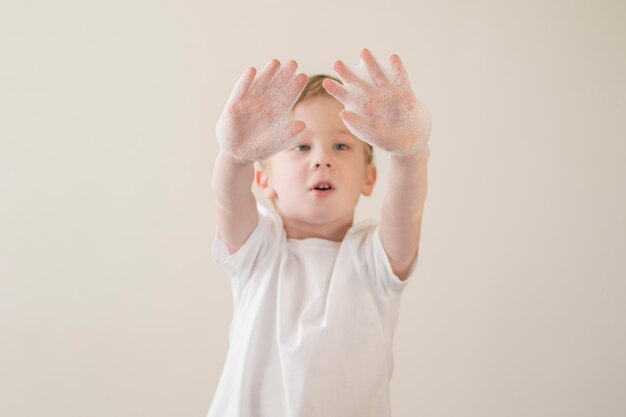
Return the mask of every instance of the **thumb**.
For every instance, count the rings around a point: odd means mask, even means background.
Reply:
[[[306,128],[306,124],[303,121],[297,120],[295,121],[294,121],[290,124],[288,132],[288,136],[291,140],[295,140]]]
[[[306,127],[305,123],[301,121],[294,121],[290,123],[285,136],[282,136],[282,140],[276,144],[276,149],[272,154],[288,148],[298,140],[300,135],[302,134]]]

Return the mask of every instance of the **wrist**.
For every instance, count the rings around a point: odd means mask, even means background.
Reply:
[[[220,149],[219,153],[218,154],[218,158],[231,165],[239,167],[247,167],[245,166],[253,165],[255,161],[237,158],[231,154],[227,153]]]
[[[431,153],[428,144],[418,151],[414,153],[409,154],[391,153],[390,156],[392,160],[405,164],[426,163],[428,162]]]

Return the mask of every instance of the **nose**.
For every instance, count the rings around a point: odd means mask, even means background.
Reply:
[[[311,167],[314,169],[318,169],[321,166],[325,166],[326,168],[330,168],[334,167],[334,164],[328,154],[324,152],[320,152],[313,156],[311,163]]]

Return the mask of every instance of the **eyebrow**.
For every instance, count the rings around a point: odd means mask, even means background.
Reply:
[[[339,128],[334,130],[336,131],[334,132],[341,133],[350,133],[349,131],[344,128]]]

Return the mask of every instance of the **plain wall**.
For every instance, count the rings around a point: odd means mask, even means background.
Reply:
[[[406,64],[415,93],[430,109],[433,121],[428,194],[423,222],[417,275],[404,292],[394,344],[395,371],[390,385],[394,417],[606,417],[626,416],[626,126],[626,3],[619,1],[388,1],[244,2],[116,0],[103,2],[61,1],[2,2],[0,20],[0,416],[127,417],[206,416],[225,359],[232,304],[227,274],[210,259],[215,223],[210,180],[217,149],[214,128],[232,86],[247,66],[261,68],[272,58],[297,60],[300,72],[335,74],[331,64],[337,59],[356,66],[360,49],[367,46],[385,66],[391,53],[398,53]],[[380,176],[373,195],[359,202],[356,219],[378,218],[386,184],[387,155],[375,150]]]

